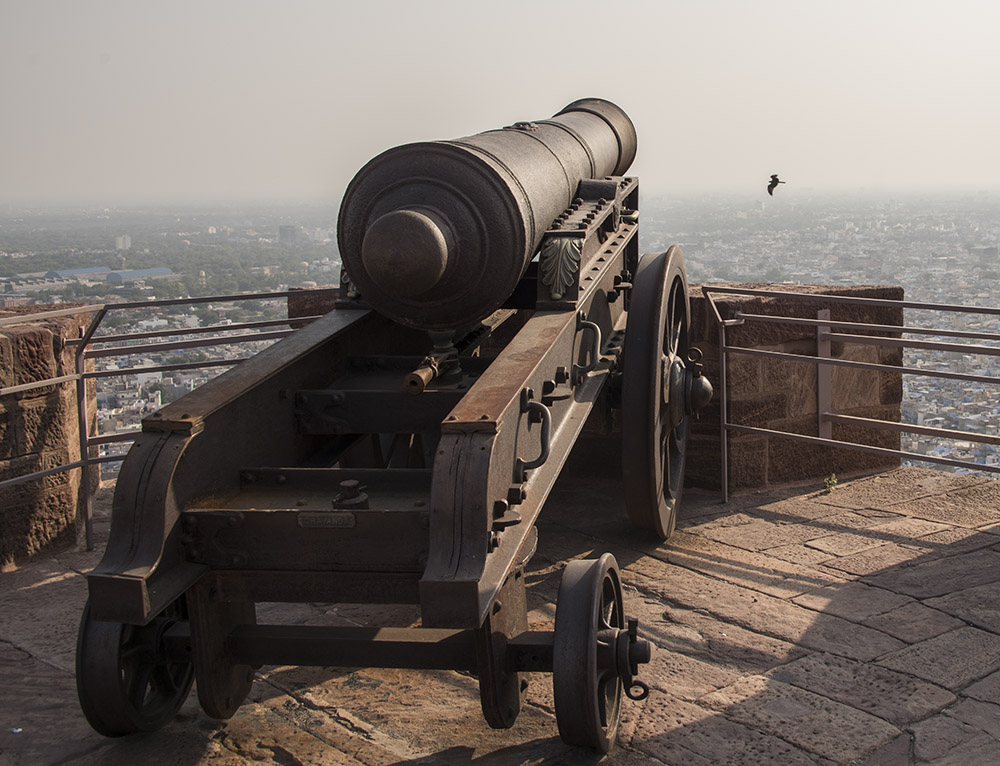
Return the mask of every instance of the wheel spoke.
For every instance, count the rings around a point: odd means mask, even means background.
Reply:
[[[130,677],[126,676],[127,694],[127,698],[132,708],[137,712],[141,712],[145,704],[150,684],[150,680],[153,672],[153,668],[149,666],[138,666]]]
[[[154,688],[168,696],[178,693],[180,686],[177,681],[178,677],[183,680],[184,672],[184,667],[164,663],[156,666],[151,680]]]

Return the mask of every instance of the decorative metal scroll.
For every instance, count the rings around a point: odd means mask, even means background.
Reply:
[[[580,264],[583,240],[576,237],[548,237],[542,244],[540,256],[540,270],[543,283],[550,288],[551,300],[561,300],[566,292],[567,288],[577,283],[576,277]]]

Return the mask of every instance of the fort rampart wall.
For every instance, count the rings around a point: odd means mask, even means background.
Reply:
[[[70,381],[0,396],[0,481],[80,460],[76,382]],[[8,568],[40,552],[62,549],[74,545],[81,522],[77,509],[81,506],[81,471],[69,470],[25,483],[0,489],[0,568]],[[87,314],[59,317],[38,322],[0,326],[0,388],[18,386],[76,373],[73,347],[67,347],[66,341],[78,336],[91,317]],[[52,308],[29,306],[0,312],[2,319]],[[87,387],[92,432],[96,421],[96,397],[92,381]]]

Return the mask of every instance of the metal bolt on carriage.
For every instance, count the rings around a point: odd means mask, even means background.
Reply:
[[[155,729],[171,720],[195,683],[203,712],[221,720],[232,716],[249,693],[256,667],[267,664],[466,670],[478,676],[484,718],[492,728],[511,727],[523,703],[527,672],[552,672],[559,734],[569,743],[607,751],[614,743],[624,696],[642,699],[649,691],[635,676],[651,650],[625,614],[618,566],[611,555],[568,563],[561,578],[554,632],[528,629],[524,569],[536,549],[538,515],[589,415],[596,407],[620,424],[625,505],[631,521],[663,540],[671,534],[683,482],[686,425],[712,394],[688,337],[690,310],[682,251],[638,256],[638,180],[624,175],[635,157],[636,133],[628,115],[609,101],[585,98],[553,116],[451,141],[415,143],[388,150],[364,165],[345,192],[337,226],[343,269],[336,309],[145,419],[118,477],[106,555],[88,578],[89,597],[80,626],[77,656],[78,699],[91,726],[108,737]],[[379,628],[257,624],[255,605],[264,601],[420,605],[420,626]]]

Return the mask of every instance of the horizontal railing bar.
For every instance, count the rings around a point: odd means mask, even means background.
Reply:
[[[824,326],[843,328],[857,328],[879,332],[886,332],[937,336],[962,337],[986,340],[995,340],[1000,341],[1000,334],[969,331],[948,330],[935,328],[927,328],[899,325],[884,325],[849,321],[813,319],[801,317],[793,317],[751,314],[739,311],[734,314],[737,319],[765,322],[809,326],[813,327]]]
[[[99,446],[107,444],[130,441],[134,441],[137,435],[141,434],[141,429],[135,429],[127,431],[119,432],[92,437],[87,442],[88,446]]]
[[[102,336],[95,336],[90,339],[90,344],[107,343],[117,343],[134,340],[185,335],[204,334],[212,332],[222,332],[282,325],[287,325],[293,322],[308,322],[320,318],[321,314],[313,316],[265,320],[226,325],[214,325],[203,327],[153,331],[127,334]],[[72,339],[66,342],[67,347],[81,344],[80,339]]]
[[[249,342],[279,339],[291,334],[295,330],[284,330],[271,332],[249,333],[238,335],[183,341],[125,346],[88,350],[84,352],[87,359],[154,353],[163,351],[216,346]]]
[[[95,304],[49,311],[0,318],[0,327],[23,324],[28,324],[37,321],[98,311],[104,308],[104,304]]]
[[[50,378],[30,383],[21,384],[4,388],[0,388],[0,396],[28,391],[48,386],[77,380],[79,376],[75,373],[54,378]]]
[[[1000,356],[1000,347],[986,346],[974,344],[964,344],[944,343],[932,341],[908,340],[878,336],[872,336],[837,333],[820,333],[820,341],[825,340],[862,345],[870,345],[919,349],[994,356]]]
[[[147,372],[159,372],[176,371],[192,369],[199,369],[207,367],[228,366],[236,365],[250,357],[228,360],[213,360],[200,362],[134,367],[124,369],[108,370],[88,372],[84,374],[84,379],[107,378]]]
[[[141,301],[107,304],[106,309],[114,311],[163,306],[190,305],[217,302],[234,302],[248,300],[286,298],[294,294],[301,294],[321,291],[305,290],[289,290],[277,292],[265,292],[216,296],[180,298],[174,299],[161,299],[150,301]]]
[[[809,300],[815,302],[839,303],[860,305],[903,308],[921,310],[946,311],[961,313],[1000,315],[1000,308],[970,306],[868,298],[853,296],[840,296],[818,293],[801,293],[703,285],[703,292],[754,296],[761,297],[789,298],[795,300]]]
[[[851,425],[861,425],[905,433],[915,433],[947,439],[972,441],[985,444],[1000,445],[1000,436],[993,436],[950,429],[944,429],[907,423],[903,423],[824,412],[822,416],[824,420]]]
[[[724,346],[723,351],[727,353],[776,358],[805,363],[818,364],[900,373],[984,383],[993,385],[1000,384],[1000,377],[983,376],[964,373],[951,373],[943,371],[892,365],[886,365],[848,360],[819,357],[729,346]]]
[[[725,423],[727,429],[778,436],[804,442],[869,452],[894,457],[901,457],[913,460],[967,468],[973,470],[990,472],[1000,474],[1000,467],[962,461],[946,458],[942,458],[897,450],[834,440],[800,434],[795,434],[763,428]]]
[[[72,463],[65,464],[0,481],[0,490],[7,488],[9,486],[14,486],[70,470],[100,463],[120,461],[124,459],[124,455],[118,456],[106,456],[89,458],[87,461],[76,461]]]

